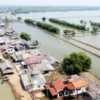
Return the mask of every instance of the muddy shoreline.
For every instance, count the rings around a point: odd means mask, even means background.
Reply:
[[[14,87],[8,80],[7,82],[11,89],[13,96],[14,94],[15,100],[21,100],[21,95],[17,92],[16,91],[14,88]]]

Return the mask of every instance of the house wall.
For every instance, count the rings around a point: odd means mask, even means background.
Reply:
[[[75,95],[80,94],[84,92],[87,92],[86,88],[88,87],[83,87],[77,90],[75,89],[71,95]]]
[[[39,84],[33,85],[32,89],[33,87],[33,90],[38,89],[44,89],[45,83],[41,83],[43,84]]]
[[[35,90],[44,89],[45,83],[43,84],[38,84],[34,85],[30,86],[32,85],[28,86],[24,86],[25,90],[30,91]]]
[[[47,71],[43,71],[40,73],[45,74],[53,74],[54,72],[54,70],[49,70]]]

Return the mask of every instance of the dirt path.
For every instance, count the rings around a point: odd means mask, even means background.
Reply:
[[[81,71],[80,76],[84,76],[100,84],[100,80],[95,77],[95,76],[88,72],[82,72]]]
[[[20,78],[18,74],[14,68],[14,74],[8,76],[9,78],[9,82],[12,89],[16,98],[16,100],[32,100],[32,99],[28,92],[23,90],[20,82]]]

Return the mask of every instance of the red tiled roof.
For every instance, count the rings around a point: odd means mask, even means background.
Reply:
[[[39,63],[44,59],[44,56],[32,56],[34,57],[29,57],[25,59],[24,60],[25,64],[30,65],[28,64]]]
[[[63,84],[65,83],[61,80],[58,80],[51,83],[47,85],[46,86],[46,87],[50,92],[52,95],[53,96],[57,95],[58,92],[63,91],[65,87],[69,89],[70,90],[79,89],[86,86],[89,86],[89,83],[86,81],[82,79],[78,79],[78,80],[73,81],[67,84]]]
[[[62,80],[58,80],[51,83],[53,84],[55,89],[56,89],[57,92],[62,91],[64,88],[64,84]]]
[[[74,90],[75,88],[72,83],[68,83],[68,84],[64,86],[66,87],[70,90]]]
[[[89,86],[89,83],[86,81],[82,79],[78,79],[78,80],[73,81],[69,83],[64,87],[66,87],[70,90],[77,89],[79,89],[86,86]]]
[[[50,87],[50,85],[46,85],[46,88],[49,89],[49,90],[52,95],[53,96],[57,95],[57,91],[53,88],[55,87]]]
[[[80,80],[76,80],[72,82],[72,83],[75,88],[76,89],[83,88],[81,87],[89,86],[89,83],[86,81],[82,79],[78,79]]]

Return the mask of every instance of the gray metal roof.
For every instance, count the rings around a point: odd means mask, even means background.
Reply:
[[[28,86],[32,84],[31,83],[27,75],[28,74],[21,74],[23,75],[19,75],[21,76],[21,80],[22,80],[24,86]]]
[[[27,73],[20,75],[24,86],[27,86],[33,84],[31,85],[42,84],[46,83],[45,77],[40,73],[41,74],[34,74],[31,72],[32,73],[28,72]]]
[[[12,57],[15,61],[22,61],[23,59],[22,55],[20,53],[19,55],[13,54]]]
[[[2,63],[0,64],[0,68],[2,71],[8,69],[6,68],[13,69],[11,65],[7,62]]]
[[[54,71],[55,70],[52,65],[48,64],[40,63],[42,64],[31,64],[30,66],[33,70],[33,72],[36,68],[37,69],[42,72],[43,71]]]
[[[3,74],[13,73],[13,69],[11,65],[7,62],[3,63],[1,63],[0,66],[0,68]]]
[[[19,44],[15,45],[15,48],[18,50],[24,50],[25,48],[25,47]]]

